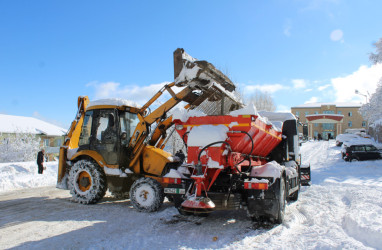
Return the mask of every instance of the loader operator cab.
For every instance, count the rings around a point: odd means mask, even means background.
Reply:
[[[137,114],[134,114],[127,111],[123,111],[116,109],[95,109],[86,111],[79,142],[79,151],[84,150],[93,150],[100,154],[108,165],[115,165],[128,166],[129,151],[127,147],[128,147],[130,139],[139,121]]]

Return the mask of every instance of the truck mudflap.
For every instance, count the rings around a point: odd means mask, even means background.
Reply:
[[[311,184],[311,176],[310,165],[302,165],[300,166],[301,178],[301,185],[304,186],[310,186]]]
[[[247,190],[247,212],[250,217],[254,220],[258,221],[267,220],[276,220],[278,217],[279,207],[278,196],[280,183],[280,179],[278,179],[266,190]]]

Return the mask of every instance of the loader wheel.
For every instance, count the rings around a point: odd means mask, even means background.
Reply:
[[[131,188],[130,193],[130,200],[135,209],[141,212],[153,212],[158,210],[162,204],[164,199],[164,191],[162,186],[155,180],[147,177],[143,177],[134,182]]]
[[[286,203],[286,189],[284,176],[279,179],[279,185],[276,190],[276,199],[278,206],[277,215],[275,219],[275,223],[280,224],[283,222],[284,218]]]
[[[86,204],[92,204],[96,203],[103,198],[106,192],[107,188],[106,176],[102,168],[98,165],[88,160],[80,160],[74,164],[70,170],[69,175],[69,189],[72,196],[73,200],[79,203]]]

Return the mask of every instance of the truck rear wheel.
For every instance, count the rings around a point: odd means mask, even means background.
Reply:
[[[155,180],[147,177],[143,177],[134,182],[131,188],[130,193],[130,200],[135,209],[141,212],[152,212],[156,211],[160,208],[163,203],[164,197],[164,191],[162,186]]]
[[[86,204],[92,204],[96,203],[103,198],[106,192],[107,188],[106,176],[102,168],[98,165],[88,160],[80,160],[74,164],[70,170],[69,175],[69,189],[72,196],[73,200],[79,203]]]
[[[279,180],[279,185],[276,190],[276,199],[278,206],[278,208],[276,218],[274,218],[276,223],[279,224],[280,224],[283,222],[284,218],[286,203],[286,193],[285,178],[283,177],[282,176]]]

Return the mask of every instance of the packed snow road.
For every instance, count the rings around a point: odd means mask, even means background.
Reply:
[[[312,171],[312,187],[303,187],[298,201],[287,205],[285,222],[281,225],[264,228],[252,223],[246,216],[245,211],[214,212],[208,218],[180,216],[170,203],[165,203],[158,213],[139,213],[132,208],[129,200],[118,201],[108,196],[96,205],[81,205],[70,201],[69,191],[57,190],[53,186],[25,189],[29,185],[18,185],[25,188],[15,191],[4,191],[0,193],[0,248],[37,249],[102,248],[137,249],[178,249],[201,248],[244,249],[252,248],[269,249],[318,249],[325,248],[370,249],[382,249],[382,161],[345,162],[341,159],[339,147],[335,147],[334,142],[304,142],[302,149],[303,163],[310,163]],[[4,179],[5,168],[5,164],[0,164],[0,176]],[[52,174],[52,185],[55,180]]]

